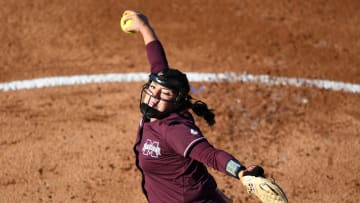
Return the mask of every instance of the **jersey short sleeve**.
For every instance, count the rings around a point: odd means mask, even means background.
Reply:
[[[180,123],[181,124],[172,125],[168,127],[166,135],[166,140],[169,146],[177,153],[184,156],[185,157],[187,157],[192,147],[199,142],[205,138],[199,129],[195,125]]]

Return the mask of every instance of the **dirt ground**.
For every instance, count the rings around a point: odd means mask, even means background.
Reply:
[[[292,0],[265,1],[261,0],[207,0],[171,1],[161,0],[143,1],[88,0],[84,1],[52,0],[0,0],[1,45],[0,54],[0,83],[42,77],[110,73],[144,72],[149,69],[141,36],[124,34],[119,28],[119,19],[125,8],[141,11],[148,16],[165,47],[170,65],[188,72],[231,72],[332,80],[360,84],[360,2],[356,0],[316,0],[312,1]],[[80,85],[4,92],[0,92],[0,202],[125,202],[146,202],[140,188],[140,175],[135,166],[132,149],[139,119],[138,99],[142,82]],[[210,128],[202,120],[198,122],[207,138],[214,145],[231,153],[246,164],[259,164],[284,188],[290,202],[338,202],[355,203],[360,201],[360,94],[301,87],[273,86],[251,83],[213,82],[191,83],[195,87],[205,86],[205,91],[193,96],[204,101],[217,113],[217,124]],[[247,194],[237,180],[210,169],[217,181],[220,189],[235,202],[258,202],[255,198]]]

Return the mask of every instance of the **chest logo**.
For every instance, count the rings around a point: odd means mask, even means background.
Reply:
[[[153,141],[149,139],[148,138],[143,146],[142,151],[143,155],[148,156],[150,156],[154,158],[158,158],[161,154],[160,152],[161,150],[159,146],[159,142],[157,141]]]

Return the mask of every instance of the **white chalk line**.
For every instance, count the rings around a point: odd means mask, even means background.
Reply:
[[[356,94],[360,93],[360,84],[354,84],[334,81],[313,79],[298,78],[276,77],[265,75],[256,75],[244,73],[235,73],[231,72],[223,73],[211,73],[187,72],[186,73],[190,82],[234,82],[257,83],[280,86],[278,85],[301,87],[311,87],[328,90],[356,93]],[[70,85],[75,85],[99,83],[126,82],[139,82],[148,80],[149,73],[141,72],[134,72],[130,73],[115,73],[105,74],[83,75],[53,77],[37,78],[29,80],[22,80],[3,83],[0,83],[0,91],[13,91],[25,89],[43,88]]]

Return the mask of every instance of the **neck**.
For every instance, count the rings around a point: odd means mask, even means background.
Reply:
[[[150,118],[150,122],[153,122],[159,119],[155,118]]]

